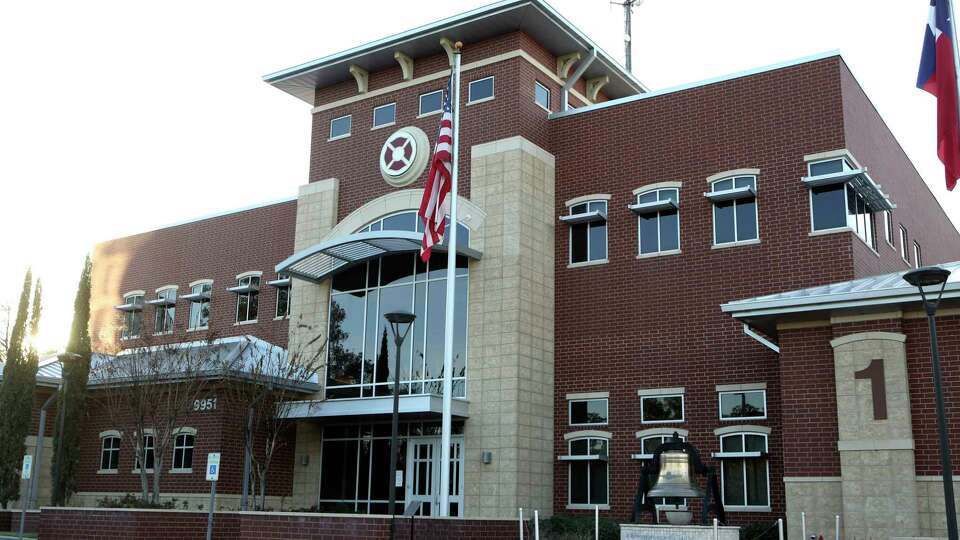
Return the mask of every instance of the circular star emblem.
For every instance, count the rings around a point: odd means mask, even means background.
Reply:
[[[428,155],[428,140],[426,134],[418,128],[410,126],[402,128],[394,132],[387,138],[382,147],[379,158],[380,171],[385,181],[396,187],[401,187],[409,184],[416,180],[424,170]]]

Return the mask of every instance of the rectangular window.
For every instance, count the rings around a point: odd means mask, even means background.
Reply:
[[[152,470],[154,467],[154,456],[155,458],[154,449],[155,449],[154,442],[154,435],[144,435],[142,438],[142,452],[145,457],[146,467],[147,470]],[[141,453],[138,451],[136,458],[135,470],[139,470],[141,468],[140,463],[140,457]]]
[[[535,82],[535,102],[543,108],[550,112],[551,102],[551,90],[539,82]]]
[[[291,288],[289,285],[283,286],[277,288],[277,293],[276,318],[289,317],[290,311],[290,296]]]
[[[443,97],[443,90],[437,90],[437,91],[426,93],[419,96],[419,110],[418,114],[421,116],[433,113],[438,112],[442,109]]]
[[[210,300],[209,296],[212,291],[212,283],[201,283],[191,287],[191,295],[196,294],[203,295],[199,298],[190,301],[190,311],[188,329],[193,330],[207,329],[209,325],[209,316]]]
[[[121,438],[116,436],[107,436],[102,439],[100,469],[105,471],[109,470],[114,471],[118,469]]]
[[[155,305],[155,334],[165,334],[172,333],[175,313],[176,289],[170,288],[159,291],[157,294],[157,300],[163,302]]]
[[[373,126],[374,128],[392,125],[395,123],[396,111],[396,103],[391,103],[374,108],[373,115]]]
[[[745,509],[752,508],[769,508],[769,473],[767,459],[762,457],[726,458],[721,460],[721,477],[723,502],[725,506]],[[739,433],[723,436],[720,441],[721,453],[767,452],[767,436],[762,434]]]
[[[569,457],[586,456],[597,456],[592,459],[570,460],[569,465],[569,505],[606,505],[608,501],[607,491],[608,483],[608,469],[607,465],[608,447],[608,440],[600,438],[582,438],[569,441]]]
[[[923,266],[922,257],[922,253],[921,246],[915,240],[913,243],[914,264],[913,262],[915,268],[919,268],[919,267]]]
[[[570,216],[586,215],[592,212],[598,212],[597,219],[573,223],[569,226],[570,232],[570,263],[577,263],[607,260],[607,228],[606,221],[607,201],[590,201],[575,205],[570,208]]]
[[[332,119],[330,123],[330,140],[346,137],[351,134],[352,122],[352,116],[349,115],[344,116]]]
[[[175,438],[173,457],[173,469],[183,470],[192,468],[192,462],[195,440],[194,434],[178,434]]]
[[[637,195],[637,206],[650,205],[651,210],[647,211],[635,210],[638,214],[639,240],[639,251],[641,255],[676,251],[679,250],[679,215],[676,207],[661,208],[652,206],[663,201],[671,201],[675,204],[679,202],[678,189],[660,189]]]
[[[719,245],[754,240],[758,239],[757,206],[755,193],[756,185],[756,176],[739,176],[724,179],[713,182],[711,193],[715,195],[720,192],[730,192],[732,198],[715,199],[713,207],[714,212],[714,244]],[[733,195],[739,189],[742,193]],[[754,192],[747,191],[748,188]]]
[[[236,322],[250,322],[257,321],[260,278],[259,276],[246,276],[238,280],[238,287],[244,287],[248,289],[243,292],[238,293],[237,312]]]
[[[673,394],[675,395],[645,396],[641,396],[641,423],[659,423],[684,422],[684,407],[682,394]]]
[[[494,77],[490,76],[479,80],[471,81],[468,86],[468,103],[473,103],[485,100],[493,99],[494,95]]]
[[[131,306],[136,306],[122,313],[123,325],[121,335],[121,339],[132,339],[140,337],[142,328],[143,318],[142,307],[144,303],[144,299],[142,295],[131,295],[124,298],[124,305]]]
[[[908,233],[905,227],[902,224],[900,227],[900,253],[903,260],[909,264],[908,237]]]
[[[720,410],[720,420],[745,419],[762,419],[766,418],[766,394],[765,390],[752,390],[749,391],[720,392],[719,396]]]
[[[892,246],[894,245],[893,228],[892,215],[892,211],[884,211],[884,220],[885,238],[886,242]]]
[[[608,399],[604,398],[598,399],[589,399],[571,400],[569,403],[569,425],[603,425],[607,424],[608,418]]]

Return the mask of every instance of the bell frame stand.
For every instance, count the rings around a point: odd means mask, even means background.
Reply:
[[[660,463],[661,452],[681,450],[689,455],[695,474],[707,476],[707,489],[704,496],[701,511],[701,525],[707,525],[711,504],[717,517],[718,522],[721,526],[726,524],[725,512],[720,494],[719,482],[714,468],[706,465],[702,462],[698,450],[691,444],[679,439],[679,434],[675,432],[671,438],[660,445],[654,453],[652,459],[644,463],[631,517],[631,523],[638,523],[644,509],[650,510],[655,522],[657,518],[657,512],[656,505],[644,497],[659,475]]]

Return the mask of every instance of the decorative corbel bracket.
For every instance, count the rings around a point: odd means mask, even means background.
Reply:
[[[413,79],[414,67],[414,62],[412,58],[400,51],[395,51],[394,56],[395,59],[399,64],[402,70],[402,79],[406,81]]]
[[[358,93],[362,94],[368,92],[368,85],[369,73],[364,69],[354,64],[349,66],[349,73],[355,78],[357,85]]]
[[[453,41],[445,37],[440,38],[440,45],[445,51],[448,57],[448,61],[450,66],[454,65],[455,46]]]
[[[599,92],[609,81],[609,75],[605,75],[603,76],[585,80],[586,88],[586,97],[592,102],[596,102],[597,96]]]
[[[581,59],[581,52],[575,52],[573,53],[566,54],[557,58],[557,76],[562,79],[567,79],[574,64]]]

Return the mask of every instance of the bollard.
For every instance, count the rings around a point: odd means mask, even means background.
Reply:
[[[805,512],[801,512],[801,528],[802,532],[801,537],[802,540],[806,540],[807,539],[806,528],[805,516]]]
[[[521,506],[519,509],[519,540],[524,540],[524,531],[523,514],[523,510]]]
[[[778,520],[778,536],[779,540],[784,540],[783,523],[783,519],[781,518],[779,519]]]
[[[595,540],[599,540],[599,506],[595,504]]]
[[[835,538],[836,540],[840,540],[840,515],[836,515],[835,518]]]
[[[719,538],[718,519],[714,517],[713,522],[713,526],[714,540],[719,540]]]
[[[534,510],[534,524],[535,540],[539,540],[539,523],[538,510]]]

